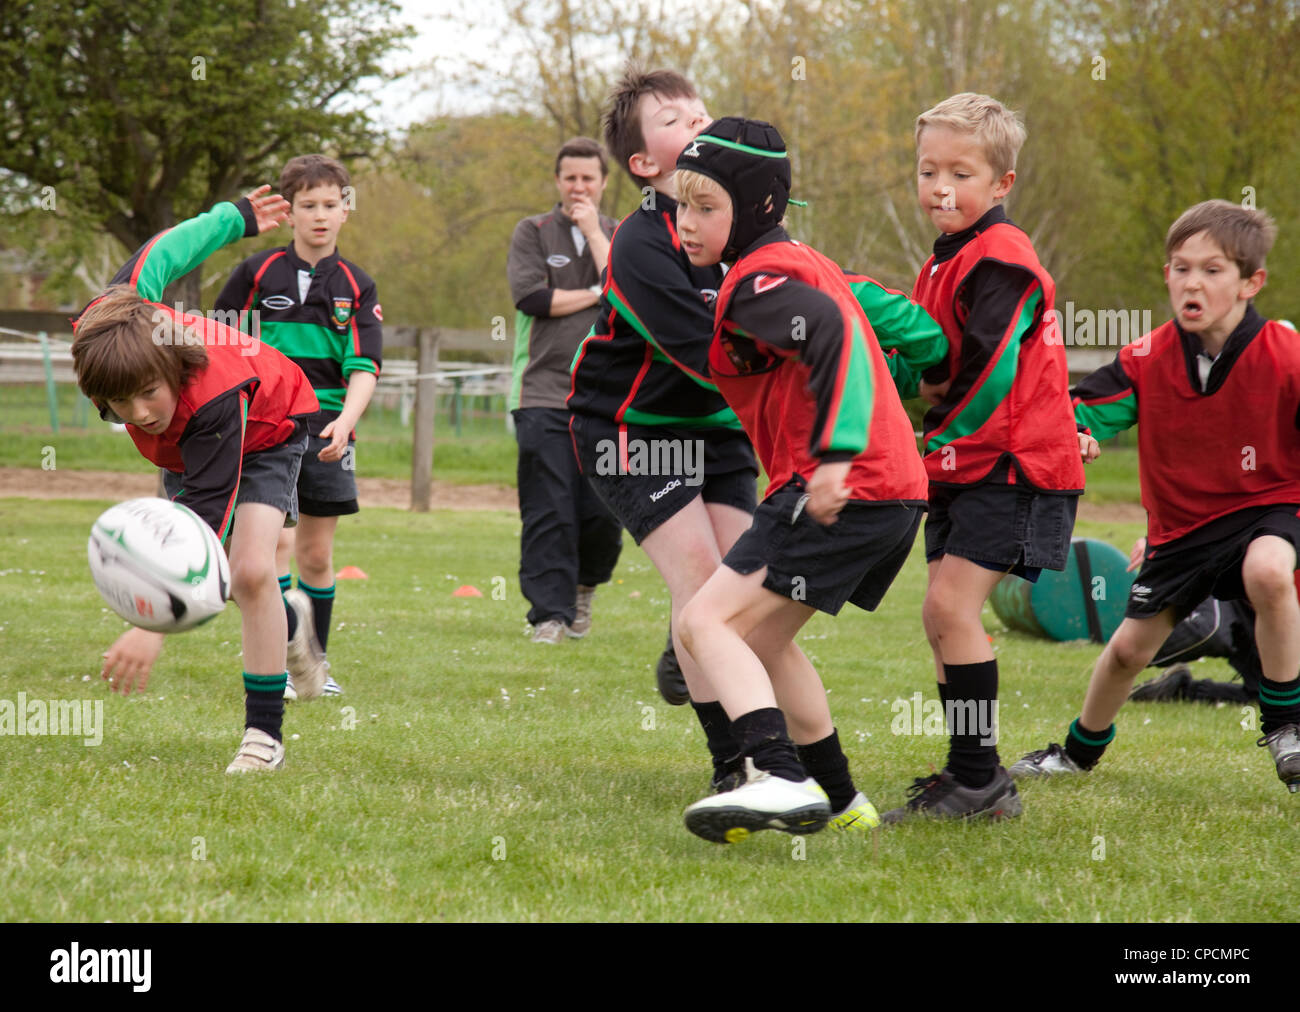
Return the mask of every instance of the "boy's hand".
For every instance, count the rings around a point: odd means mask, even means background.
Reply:
[[[809,515],[820,524],[829,525],[834,523],[839,513],[850,497],[846,481],[852,461],[822,462],[813,474],[808,484],[808,500],[805,508]]]
[[[951,380],[937,385],[921,380],[918,392],[920,397],[932,405],[940,405],[946,396],[951,384]]]
[[[104,662],[101,672],[101,678],[109,681],[112,691],[119,691],[124,695],[130,694],[134,686],[140,693],[145,691],[152,668],[163,646],[164,634],[133,627],[121,635],[103,656]]]
[[[329,439],[330,443],[318,453],[318,459],[323,462],[332,462],[340,460],[343,456],[347,447],[352,426],[347,424],[339,424],[342,420],[341,415],[321,429],[320,437]]]
[[[1098,458],[1100,454],[1100,446],[1098,442],[1095,438],[1088,434],[1081,432],[1078,434],[1079,444],[1079,449],[1082,461],[1086,463],[1090,462]]]
[[[291,206],[287,200],[278,194],[271,194],[269,183],[257,188],[246,195],[252,207],[258,227],[259,234],[263,234],[277,227],[289,218]]]
[[[1140,566],[1144,559],[1147,542],[1146,537],[1139,537],[1135,542],[1130,554],[1129,564],[1125,570],[1130,572],[1136,569]]]

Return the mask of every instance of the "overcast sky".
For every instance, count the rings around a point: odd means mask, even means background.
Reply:
[[[408,50],[398,54],[392,62],[393,67],[417,67],[406,79],[388,86],[382,93],[381,121],[386,125],[400,128],[441,113],[467,114],[481,110],[488,102],[488,97],[457,84],[455,78],[469,60],[508,56],[502,52],[504,35],[502,13],[497,0],[400,0],[404,16],[417,32]],[[466,24],[468,10],[473,12],[472,23]]]

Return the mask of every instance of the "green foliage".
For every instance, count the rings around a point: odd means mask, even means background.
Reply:
[[[0,30],[0,167],[10,173],[12,184],[34,190],[54,186],[61,227],[55,265],[70,268],[68,261],[96,231],[106,231],[131,251],[159,231],[269,177],[292,155],[323,149],[347,159],[373,155],[382,143],[360,98],[369,82],[392,75],[381,70],[381,61],[410,31],[392,23],[399,6],[392,0],[329,0],[311,5],[284,0],[198,0],[179,5],[169,0],[143,0],[133,3],[60,1],[8,6]]]

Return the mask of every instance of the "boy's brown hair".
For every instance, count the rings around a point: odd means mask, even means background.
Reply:
[[[71,350],[79,388],[89,399],[101,406],[108,400],[129,398],[152,382],[163,381],[178,395],[193,373],[207,365],[208,357],[202,343],[191,343],[180,333],[181,325],[164,309],[146,301],[130,286],[119,285],[111,288],[85,311],[74,325],[75,335]]]
[[[279,192],[292,206],[296,192],[313,188],[321,185],[336,184],[343,196],[350,183],[350,176],[345,167],[334,159],[318,154],[295,156],[285,165],[279,180]]]
[[[1216,199],[1197,204],[1185,211],[1173,224],[1167,233],[1165,245],[1166,263],[1170,260],[1175,252],[1194,235],[1204,232],[1221,248],[1226,256],[1236,263],[1243,278],[1249,277],[1265,266],[1266,257],[1276,237],[1277,227],[1271,216],[1261,210],[1251,209],[1226,200]]]
[[[663,69],[647,72],[635,64],[629,64],[608,98],[603,121],[605,142],[613,159],[626,170],[635,183],[644,180],[632,173],[629,164],[631,156],[646,150],[640,112],[640,101],[642,97],[653,94],[666,98],[696,98],[698,93],[689,80],[677,71]]]
[[[915,141],[919,147],[921,132],[928,126],[944,126],[956,131],[973,134],[983,149],[996,179],[1015,169],[1018,154],[1027,137],[1026,129],[1019,115],[990,96],[968,92],[954,95],[918,116],[915,125]]]
[[[596,158],[599,162],[602,178],[608,176],[608,168],[604,148],[595,140],[585,137],[575,137],[566,142],[560,149],[555,159],[555,175],[559,177],[562,160],[567,157],[584,159],[591,158]]]

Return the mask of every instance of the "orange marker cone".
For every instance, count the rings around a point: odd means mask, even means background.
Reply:
[[[453,591],[453,596],[459,597],[480,598],[483,596],[482,592],[472,585],[461,585]]]
[[[368,579],[368,575],[358,567],[349,564],[336,573],[336,579]]]

